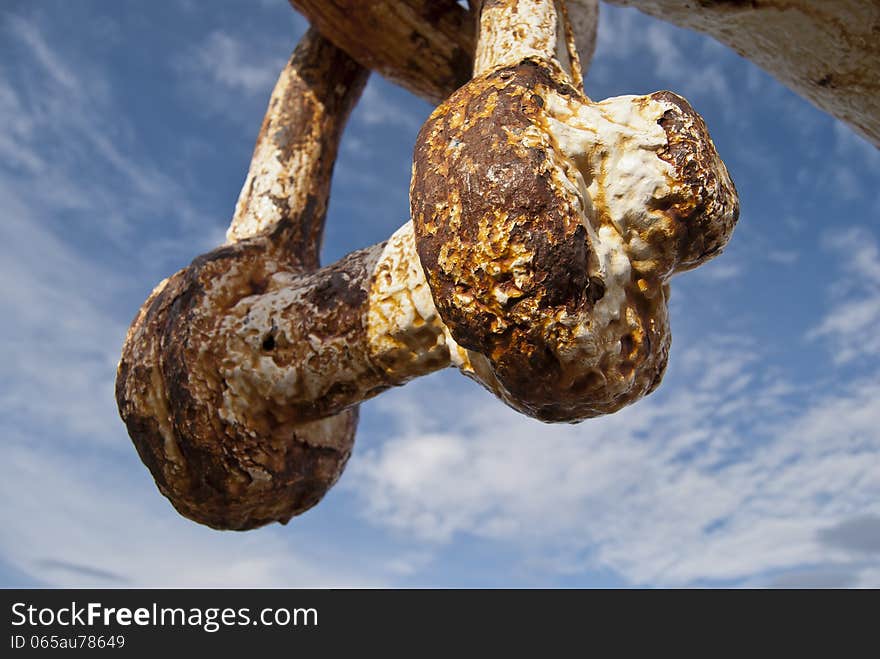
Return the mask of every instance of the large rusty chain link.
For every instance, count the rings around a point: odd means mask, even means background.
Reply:
[[[654,390],[663,375],[670,341],[667,307],[669,277],[717,255],[729,239],[738,215],[737,194],[701,119],[685,100],[670,92],[592,101],[584,95],[580,69],[589,59],[595,34],[595,3],[581,1],[566,9],[563,0],[487,0],[468,11],[453,1],[389,0],[318,2],[291,0],[312,22],[274,89],[225,245],[201,256],[156,287],[129,329],[118,371],[117,401],[131,438],[161,490],[184,516],[217,528],[248,529],[274,521],[284,522],[314,505],[338,479],[353,449],[358,403],[419,376],[453,364],[517,410],[544,421],[573,422],[618,410]],[[333,165],[344,125],[367,80],[369,66],[440,105],[423,126],[414,149],[410,220],[383,243],[355,252],[322,269],[318,260]],[[335,44],[321,36],[335,22],[363,30],[333,30]]]

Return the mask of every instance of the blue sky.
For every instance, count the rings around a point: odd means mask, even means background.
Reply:
[[[129,441],[112,399],[115,368],[127,325],[155,283],[223,240],[273,82],[306,25],[283,0],[139,3],[94,1],[7,2],[0,9],[0,444],[0,585],[7,586],[880,586],[880,152],[719,44],[625,9],[603,6],[598,49],[586,86],[592,98],[670,89],[683,95],[702,113],[741,194],[742,217],[727,251],[712,263],[673,281],[670,371],[658,392],[618,414],[572,426],[546,426],[519,416],[453,370],[428,376],[363,405],[356,449],[341,480],[320,505],[290,523],[241,534],[212,531],[180,518],[157,490]],[[337,165],[324,248],[324,263],[385,238],[407,219],[411,149],[430,106],[374,75],[348,126]]]

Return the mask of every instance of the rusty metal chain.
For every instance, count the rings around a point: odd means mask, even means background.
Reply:
[[[184,516],[217,528],[246,529],[291,518],[316,504],[337,480],[353,449],[358,403],[419,376],[453,364],[520,412],[547,421],[573,422],[617,410],[652,391],[661,381],[670,342],[666,306],[669,278],[718,254],[729,238],[738,215],[737,195],[702,121],[685,100],[669,92],[594,102],[584,96],[576,45],[578,32],[590,51],[596,24],[574,30],[560,0],[484,0],[479,23],[454,1],[390,0],[355,3],[351,10],[364,12],[368,36],[336,33],[336,46],[322,36],[340,3],[291,2],[314,20],[276,84],[225,245],[195,259],[192,264],[161,283],[142,307],[127,336],[117,376],[117,401],[131,438],[161,490]],[[334,161],[345,122],[366,81],[369,70],[356,61],[382,70],[427,98],[445,98],[424,125],[416,142],[411,190],[411,219],[383,243],[355,252],[322,269],[318,257]],[[433,78],[407,66],[398,39],[380,49],[373,41],[384,31],[410,30],[409,44],[431,51]],[[452,28],[471,24],[477,32],[472,79],[461,82],[461,55],[474,38]]]

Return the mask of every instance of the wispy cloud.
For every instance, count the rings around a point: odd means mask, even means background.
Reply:
[[[51,431],[53,441],[72,435],[93,442],[110,442],[119,429],[115,416],[112,396],[116,354],[124,336],[125,323],[110,311],[107,303],[125,287],[101,268],[84,260],[39,223],[17,194],[0,181],[0,195],[5,201],[4,238],[0,243],[0,272],[6,283],[0,301],[0,313],[8,320],[0,341],[4,356],[0,368],[0,413],[7,428],[15,424],[31,426],[37,420],[43,431]]]
[[[179,93],[198,115],[230,120],[244,128],[255,137],[261,121],[254,121],[255,114],[261,119],[274,85],[308,24],[297,13],[290,11],[295,28],[289,32],[258,32],[249,26],[238,26],[234,29],[217,28],[190,44],[188,48],[173,56],[174,67],[178,75]]]
[[[729,73],[722,68],[724,47],[714,41],[642,14],[632,8],[624,9],[603,5],[600,18],[596,53],[590,69],[590,79],[606,85],[619,78],[615,71],[625,61],[641,61],[647,65],[646,72],[652,74],[658,88],[668,87],[696,101],[717,103],[719,107],[729,106],[734,96]],[[694,49],[700,50],[707,57],[694,57]],[[622,90],[616,93],[633,93]],[[654,90],[642,89],[642,93]]]
[[[0,140],[0,150],[6,157],[0,165],[0,196],[3,216],[0,245],[0,275],[5,283],[0,305],[5,323],[0,342],[5,356],[0,367],[0,408],[6,427],[24,429],[38,436],[109,443],[120,433],[112,394],[116,360],[126,327],[134,310],[115,302],[135,285],[126,272],[136,268],[166,270],[190,249],[176,245],[154,253],[148,241],[132,249],[132,235],[138,223],[162,218],[171,234],[195,242],[197,214],[178,183],[149,160],[129,153],[137,142],[98,65],[57,49],[39,21],[9,14],[1,27],[8,47],[18,49],[19,63],[13,72],[9,61],[0,66],[0,122],[11,128]],[[117,271],[122,260],[128,267]]]
[[[408,108],[403,107],[389,98],[383,91],[383,86],[374,80],[368,84],[359,102],[357,118],[368,126],[384,125],[396,127],[411,131],[418,131],[425,118],[414,113]]]
[[[770,262],[781,265],[791,265],[797,262],[799,255],[797,251],[793,250],[770,250],[766,253],[766,257]]]
[[[144,157],[132,155],[142,147],[110,85],[102,64],[82,58],[77,53],[57,50],[43,25],[36,19],[10,14],[0,27],[9,47],[18,49],[20,66],[0,65],[0,120],[12,129],[0,139],[0,149],[8,158],[0,167],[5,183],[25,204],[56,228],[70,229],[72,224],[82,222],[81,233],[122,245],[131,238],[131,218],[163,216],[177,222],[173,229],[192,232],[196,213],[176,178]]]
[[[442,406],[421,406],[421,418],[407,413],[407,400],[425,400],[428,394],[409,389],[386,408],[391,419],[400,416],[397,432],[354,463],[352,488],[363,501],[365,518],[434,543],[440,553],[444,544],[470,536],[519,547],[524,556],[554,556],[557,570],[611,569],[633,584],[688,585],[707,583],[768,583],[774,573],[807,564],[824,566],[839,559],[816,534],[845,516],[876,509],[880,485],[880,412],[870,404],[880,393],[880,380],[865,380],[816,398],[806,410],[790,402],[798,388],[769,374],[762,365],[767,356],[742,341],[718,337],[676,354],[673,370],[660,393],[620,413],[572,427],[544,426],[510,413],[469,389]],[[859,571],[849,568],[853,580]]]
[[[68,587],[85,586],[299,586],[382,585],[381,577],[374,572],[370,577],[359,572],[347,551],[329,546],[319,539],[276,527],[246,534],[216,532],[193,524],[174,514],[168,514],[167,507],[144,472],[135,477],[117,461],[96,458],[83,451],[75,456],[43,448],[14,443],[4,446],[4,474],[0,481],[0,494],[7,503],[0,512],[0,549],[5,561],[22,572],[33,574],[52,585]],[[308,550],[298,550],[289,543],[298,538]]]
[[[729,258],[712,261],[705,265],[698,271],[698,275],[704,278],[719,282],[737,279],[744,274],[744,268],[742,264]]]
[[[822,339],[828,341],[834,352],[833,359],[837,364],[846,364],[857,360],[880,355],[880,334],[877,330],[880,325],[880,249],[874,235],[866,229],[856,227],[829,237],[826,241],[830,252],[838,256],[842,261],[843,274],[831,289],[828,309],[818,324],[807,333],[808,340]]]
[[[254,38],[250,43],[222,31],[214,31],[201,43],[195,45],[187,58],[181,60],[181,68],[187,72],[205,76],[214,89],[218,84],[230,92],[266,96],[267,90],[271,90],[285,62],[277,56],[268,56],[260,51],[265,49]]]

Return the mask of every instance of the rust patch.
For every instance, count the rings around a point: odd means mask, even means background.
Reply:
[[[734,185],[723,164],[718,157],[704,121],[685,99],[669,91],[663,91],[649,95],[652,99],[672,104],[675,109],[668,110],[658,122],[667,134],[667,146],[658,151],[658,156],[674,168],[674,191],[663,211],[675,220],[677,231],[678,271],[690,270],[720,253],[726,244],[739,217],[739,204]]]
[[[526,401],[543,418],[553,418],[566,403],[554,400],[562,368],[554,352],[555,337],[546,335],[548,320],[563,311],[577,313],[592,305],[604,290],[598,277],[591,282],[589,242],[569,196],[562,193],[554,179],[553,141],[540,139],[544,96],[550,91],[566,96],[578,93],[539,61],[528,59],[515,66],[502,68],[469,83],[433,113],[420,132],[415,152],[411,204],[419,255],[439,311],[457,344],[487,356],[504,388],[516,399]]]
[[[490,71],[462,88],[433,113],[420,132],[415,151],[410,203],[418,253],[438,310],[452,338],[470,353],[465,370],[517,410],[544,421],[574,421],[615,411],[655,389],[665,370],[670,342],[665,281],[674,269],[687,269],[718,253],[729,238],[738,210],[735,191],[700,118],[684,100],[669,92],[603,104],[599,109],[569,84],[551,62],[529,57],[518,64]],[[646,190],[661,191],[641,208],[608,204],[607,187],[615,183],[615,199],[629,192],[614,181],[622,154],[605,151],[642,148],[668,165],[652,165],[648,154],[644,178],[633,175],[635,200]],[[632,109],[644,124],[630,128],[643,143],[616,126],[611,108]],[[553,127],[570,121],[574,132],[555,135]],[[640,218],[627,226],[627,215],[612,215],[628,208]],[[606,134],[612,143],[589,142]]]
[[[129,328],[117,374],[116,395],[119,410],[138,453],[156,481],[158,487],[182,515],[215,528],[244,530],[275,521],[283,523],[317,503],[338,478],[351,452],[358,414],[353,400],[318,412],[320,419],[307,413],[294,416],[252,390],[240,390],[232,399],[240,408],[253,410],[253,416],[238,415],[230,400],[229,363],[246,372],[257,368],[263,355],[282,352],[293,337],[286,337],[271,319],[249,315],[244,301],[270,297],[283,281],[297,281],[316,267],[332,169],[342,127],[365,82],[368,73],[311,29],[300,43],[278,82],[259,136],[251,169],[229,234],[235,242],[204,254],[156,288]],[[355,290],[334,287],[338,302],[344,305],[357,304]],[[241,322],[242,334],[231,338],[226,330],[229,322]],[[272,162],[281,163],[282,171],[263,171]],[[280,180],[287,186],[280,196],[273,187]],[[270,216],[256,215],[258,207],[272,209]]]
[[[202,284],[243,263],[260,263],[253,258],[254,243],[226,247],[198,259],[188,268],[174,275],[148,304],[133,325],[120,364],[117,379],[117,401],[138,454],[154,476],[158,486],[183,515],[212,527],[243,530],[274,521],[284,521],[312,506],[337,479],[350,454],[350,442],[341,441],[338,448],[312,445],[307,427],[274,433],[267,427],[262,435],[222,417],[224,383],[217,368],[226,356],[217,327],[225,308],[251,293],[249,272],[231,280],[218,296]],[[353,437],[358,413],[353,408],[328,421],[327,432]],[[168,420],[164,430],[159,422],[163,416]]]

